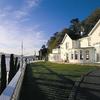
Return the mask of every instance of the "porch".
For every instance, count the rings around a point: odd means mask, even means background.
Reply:
[[[76,48],[77,49],[72,49],[68,50],[68,52],[66,54],[66,58],[69,62],[70,63],[85,63],[83,64],[88,63],[95,63],[95,51],[94,47],[88,47],[84,48],[80,48],[78,49]]]

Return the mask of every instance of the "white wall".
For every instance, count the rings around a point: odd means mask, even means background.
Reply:
[[[88,47],[89,46],[88,43],[88,37],[83,37],[85,38],[80,39],[80,47]]]
[[[89,37],[91,38],[91,44],[94,45],[98,43],[100,43],[100,22],[99,24],[96,28],[90,35]]]
[[[94,48],[86,48],[82,49],[73,49],[69,51],[69,63],[93,63],[95,61],[94,54]],[[90,51],[89,52],[89,60],[86,60],[86,50]],[[79,58],[75,59],[75,53],[73,52],[77,51],[78,57]],[[82,50],[82,53],[83,59],[80,59],[80,50]],[[73,54],[73,59],[71,58],[71,54]]]
[[[73,40],[72,43],[72,48],[80,48],[80,41],[78,40]]]
[[[96,28],[90,35],[89,37],[91,38],[91,44],[94,48],[95,46],[95,60],[96,62],[100,62],[100,23],[99,23]],[[97,56],[98,54],[98,58]],[[98,60],[97,61],[97,59],[98,59]]]
[[[62,54],[59,56],[61,56],[60,60],[63,61],[65,61],[67,57],[67,53],[68,55],[69,61],[72,63],[92,63],[97,61],[97,53],[99,57],[99,63],[100,61],[100,21],[92,30],[87,37],[82,38],[78,40],[73,40],[66,34],[63,40],[61,45],[60,46],[60,52],[56,49],[53,50],[53,53],[57,53]],[[80,50],[83,50],[83,56],[86,57],[86,55],[85,51],[88,50],[89,50],[90,59],[88,60],[87,61],[85,57],[83,60],[80,60]],[[73,59],[72,61],[71,57],[72,51],[74,55],[74,51],[75,49],[78,53],[78,58],[77,60]],[[66,43],[68,43],[68,47],[66,49]],[[51,55],[53,56],[55,55]],[[54,58],[56,57],[52,57]],[[57,54],[56,55],[57,57]]]
[[[66,55],[68,51],[68,49],[72,49],[72,40],[67,34],[66,37],[63,42],[60,46],[61,52],[61,57],[62,61],[65,61],[66,59]],[[66,50],[66,43],[68,43],[68,48]]]
[[[48,59],[49,61],[53,62],[57,62],[61,61],[61,58],[60,54],[55,54],[57,53],[53,54],[49,54]]]
[[[55,48],[57,49],[53,49],[52,52],[53,53],[60,53],[60,48]]]

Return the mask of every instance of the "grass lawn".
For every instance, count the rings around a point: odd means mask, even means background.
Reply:
[[[34,73],[34,72],[38,72],[47,73],[45,72],[49,73],[49,71],[45,69],[47,68],[51,70],[56,73],[61,74],[66,77],[72,79],[74,81],[75,81],[81,77],[83,75],[87,73],[96,69],[97,69],[97,67],[88,65],[84,65],[72,64],[61,64],[46,62],[38,62],[30,65],[33,66],[35,67],[33,67],[32,68],[33,70],[33,75]],[[36,67],[34,66],[38,66],[39,67]]]
[[[30,100],[61,100],[67,100],[67,99],[74,84],[76,80],[78,80],[82,75],[87,73],[88,72],[95,70],[97,68],[94,66],[81,65],[71,64],[59,64],[47,62],[36,62],[38,63],[33,63],[28,66],[25,74],[25,78],[23,83],[21,95],[21,99],[19,100],[28,100],[30,96]]]

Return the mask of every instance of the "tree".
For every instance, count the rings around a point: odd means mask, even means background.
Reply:
[[[39,52],[39,59],[42,60],[42,49],[40,49]]]
[[[6,80],[7,82],[6,77],[7,77],[6,66],[5,55],[2,55],[1,58],[1,82],[0,85],[1,83],[0,91],[0,95],[6,87]]]
[[[70,29],[73,31],[74,35],[80,35],[80,22],[78,18],[74,18],[76,19],[73,19],[70,21],[71,23]]]
[[[56,44],[55,43],[57,42],[55,42],[57,35],[56,37],[54,36],[53,36],[51,37],[50,38],[47,43],[48,48],[49,52],[48,50],[49,54],[52,50],[53,49],[55,48]],[[55,35],[55,33],[53,34]]]
[[[57,48],[59,46],[63,39],[66,33],[70,36],[71,39],[76,40],[74,39],[78,39],[82,37],[83,37],[88,34],[100,18],[100,8],[97,8],[92,14],[83,20],[81,21],[80,22],[79,18],[77,18],[71,19],[70,23],[72,24],[68,27],[70,28],[65,28],[60,32],[56,32],[52,35],[54,36],[51,36],[47,43],[48,53],[51,53],[52,51],[52,49]],[[40,51],[41,53],[41,50]]]
[[[41,59],[47,60],[48,49],[47,49],[45,45],[42,45],[42,46],[39,52],[39,55]]]
[[[100,18],[100,8],[96,8],[98,9],[94,10],[94,12],[93,12],[86,18],[82,21],[82,25],[83,25],[85,29],[85,33],[88,34],[95,25]]]
[[[12,53],[10,56],[10,68],[8,81],[9,83],[11,81],[15,74],[14,61],[14,55]]]

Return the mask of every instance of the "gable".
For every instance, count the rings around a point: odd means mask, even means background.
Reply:
[[[95,30],[99,27],[100,27],[100,18],[99,20],[93,28],[88,35],[89,36],[93,34],[94,34]]]
[[[61,43],[62,44],[67,40],[65,39],[72,40],[66,33]]]

